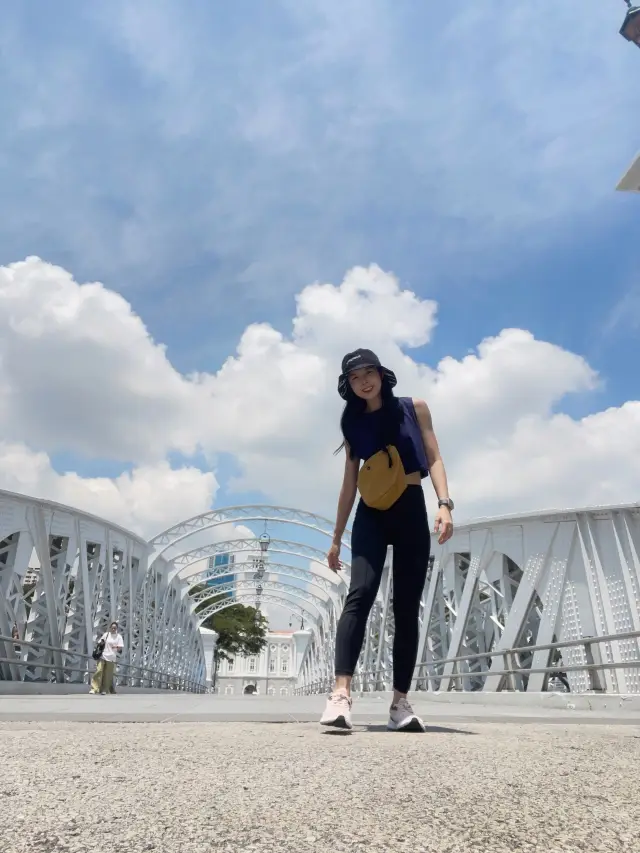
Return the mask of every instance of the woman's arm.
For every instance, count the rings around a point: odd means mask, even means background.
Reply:
[[[345,465],[342,485],[339,496],[336,521],[334,531],[332,544],[327,555],[328,564],[330,569],[336,572],[342,567],[339,559],[342,536],[346,527],[356,497],[359,460],[350,458],[350,446],[345,442]]]
[[[356,498],[357,488],[357,481],[359,469],[359,462],[358,458],[350,459],[350,446],[345,442],[345,462],[342,486],[340,492],[338,502],[336,521],[333,538],[333,544],[339,546]]]
[[[414,405],[420,428],[429,466],[429,472],[438,500],[444,500],[449,498],[448,483],[445,469],[434,430],[430,410],[424,400],[414,400]],[[453,524],[449,507],[441,506],[438,510],[435,521],[435,532],[440,534],[438,541],[441,545],[450,538],[453,532]]]

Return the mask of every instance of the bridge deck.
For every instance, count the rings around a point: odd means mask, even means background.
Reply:
[[[10,721],[147,722],[316,722],[326,701],[322,696],[294,697],[226,696],[185,694],[165,692],[153,693],[120,693],[115,696],[91,696],[86,693],[70,695],[0,695],[0,720]],[[426,699],[417,694],[411,698],[415,709],[426,721],[436,724],[440,721],[471,721],[573,723],[625,723],[640,724],[640,703],[635,696],[628,701],[612,696],[572,696],[568,694],[496,694],[485,697],[461,694]],[[385,724],[389,700],[389,694],[370,694],[354,699],[354,722]]]
[[[327,733],[311,722],[286,725],[238,722],[130,723],[0,722],[2,754],[0,849],[5,853],[89,853],[149,851],[191,853],[341,853],[493,853],[578,851],[628,853],[639,849],[640,807],[637,770],[640,763],[640,728],[636,725],[592,725],[583,718],[529,717],[509,723],[490,715],[480,722],[481,709],[437,708],[429,718],[430,730],[424,735],[386,733],[382,707],[351,735]],[[153,708],[146,697],[67,697],[63,708],[61,698],[42,697],[59,716],[73,705],[75,715],[91,701],[86,717],[96,719],[108,703],[114,721],[117,707],[140,720],[145,715],[178,720],[179,697],[165,697]],[[30,717],[45,714],[44,703],[23,699],[37,709]],[[307,701],[296,700],[297,716],[308,713]],[[202,710],[202,699],[194,700],[194,713],[214,713]],[[225,702],[228,714],[237,713],[237,702]]]

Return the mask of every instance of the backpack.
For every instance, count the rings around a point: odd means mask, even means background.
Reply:
[[[96,644],[92,653],[92,658],[97,661],[101,659],[105,646],[105,637],[103,636]]]

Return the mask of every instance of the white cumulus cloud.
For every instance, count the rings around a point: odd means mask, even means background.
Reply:
[[[0,487],[7,490],[55,501],[72,506],[119,524],[148,538],[174,523],[207,510],[214,499],[217,488],[217,482],[213,473],[187,466],[173,471],[167,462],[161,462],[154,466],[141,466],[114,478],[102,477],[83,477],[72,471],[59,473],[54,470],[47,453],[33,451],[21,443],[0,442]]]
[[[195,449],[186,413],[194,400],[194,387],[169,364],[163,347],[152,342],[143,323],[123,297],[97,283],[78,285],[67,271],[34,258],[0,268],[0,425],[5,438],[21,440],[50,452],[70,448],[91,455],[138,461],[162,458],[169,447],[189,454]]]
[[[582,357],[520,329],[498,330],[462,359],[445,358],[435,365],[427,365],[423,349],[436,330],[436,303],[421,298],[377,266],[352,268],[339,285],[315,283],[301,289],[289,330],[278,330],[265,323],[248,326],[235,350],[215,374],[180,375],[124,299],[98,284],[77,284],[66,271],[35,258],[0,269],[0,425],[4,442],[0,459],[0,486],[70,502],[141,530],[155,532],[170,523],[208,509],[216,493],[215,475],[188,466],[189,454],[198,449],[214,468],[217,453],[233,454],[242,472],[234,487],[263,492],[275,502],[333,515],[342,463],[332,452],[340,442],[338,425],[341,403],[335,390],[342,354],[357,346],[371,346],[398,375],[398,393],[429,401],[460,518],[549,507],[635,500],[640,490],[640,402],[634,401],[577,420],[561,412],[566,395],[595,393],[603,381]],[[76,473],[55,473],[47,455],[59,450],[116,460],[134,469],[116,478],[84,478]],[[183,453],[185,467],[172,470],[165,457]]]

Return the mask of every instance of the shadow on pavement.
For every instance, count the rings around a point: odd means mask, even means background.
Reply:
[[[406,736],[412,734],[418,736],[423,733],[417,732],[390,732],[385,724],[354,724],[353,730],[334,728],[328,728],[322,732],[324,735],[338,737],[350,736],[354,734],[366,732],[376,732],[388,734],[402,734]],[[476,735],[476,733],[471,731],[439,726],[432,726],[426,725],[426,733],[454,735]]]
[[[353,735],[357,731],[357,727],[353,727],[355,728],[351,730],[347,729],[328,728],[321,733],[325,736],[342,737]]]
[[[457,729],[449,727],[426,725],[426,733],[465,735],[474,735],[477,733],[470,731]],[[378,724],[370,724],[372,725],[356,726],[353,728],[371,732],[383,732],[393,734],[413,734],[418,735],[423,733],[417,732],[389,732],[386,725]]]

